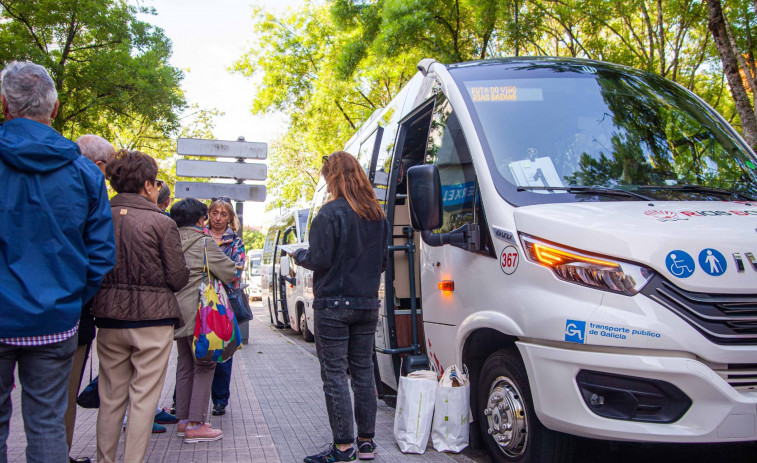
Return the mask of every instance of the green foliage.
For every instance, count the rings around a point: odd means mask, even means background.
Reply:
[[[243,240],[246,252],[257,249],[262,249],[265,239],[265,235],[263,232],[259,231],[245,225],[243,232]]]
[[[323,5],[313,1],[278,18],[257,8],[256,43],[237,63],[234,70],[262,80],[252,106],[255,113],[279,110],[288,114],[290,123],[287,134],[271,147],[268,191],[274,198],[269,208],[289,207],[310,197],[318,176],[321,155],[340,148],[375,109],[384,106],[413,74],[418,61],[429,56],[443,63],[512,56],[540,55],[581,57],[617,63],[659,74],[694,91],[740,129],[740,123],[732,96],[722,74],[722,65],[707,26],[707,6],[703,0],[382,0],[329,0]],[[737,47],[754,75],[757,28],[753,0],[735,0],[723,6]],[[624,169],[637,155],[629,144],[633,140],[617,140],[617,148],[625,153],[614,169]]]
[[[111,141],[117,149],[135,149],[148,153],[157,160],[160,168],[159,177],[168,183],[173,191],[175,183],[176,137],[212,138],[213,118],[220,113],[216,110],[205,110],[194,106],[187,108],[180,86],[183,75],[182,71],[169,65],[172,48],[171,42],[161,29],[137,19],[137,13],[154,14],[154,10],[133,6],[118,0],[0,0],[0,40],[4,45],[0,50],[0,67],[13,60],[29,60],[48,68],[56,86],[60,103],[58,115],[51,125],[72,140],[85,133],[97,134]]]
[[[179,88],[183,73],[167,63],[171,53],[171,43],[162,30],[136,19],[137,8],[122,1],[81,0],[1,0],[0,5],[0,41],[4,45],[0,50],[0,65],[15,60],[29,60],[48,68],[58,91],[60,103],[58,116],[53,120],[53,127],[71,139],[82,133],[96,133],[111,139],[111,120],[125,120],[139,125],[146,121],[158,132],[166,135],[179,127],[178,115],[185,106],[184,98]]]
[[[268,205],[269,209],[288,208],[310,198],[318,181],[321,157],[342,148],[362,122],[377,109],[385,105],[414,73],[415,61],[401,56],[397,59],[383,60],[369,54],[360,59],[361,66],[350,73],[339,69],[345,44],[357,33],[351,30],[343,32],[337,28],[327,5],[307,3],[302,9],[278,16],[256,9],[256,44],[234,65],[234,70],[247,76],[260,76],[260,84],[251,109],[259,114],[277,110],[285,112],[289,118],[289,132],[270,147],[267,192],[274,199]],[[341,21],[351,21],[347,16]]]

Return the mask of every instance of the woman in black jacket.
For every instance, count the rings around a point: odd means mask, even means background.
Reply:
[[[321,366],[321,375],[334,442],[326,451],[304,458],[305,463],[321,463],[374,458],[376,448],[373,442],[377,406],[372,358],[379,306],[378,289],[381,275],[386,266],[389,234],[389,226],[366,175],[355,158],[347,152],[339,151],[324,158],[321,171],[332,199],[323,206],[311,225],[308,249],[298,249],[293,256],[298,265],[313,270],[316,347]],[[352,420],[353,409],[348,388],[347,367],[351,372],[352,386],[355,399],[354,414],[358,430],[357,451],[353,446],[354,438]]]

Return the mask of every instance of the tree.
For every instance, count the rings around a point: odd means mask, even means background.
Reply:
[[[260,84],[251,109],[258,114],[276,110],[283,111],[289,118],[289,129],[286,135],[271,146],[267,189],[274,200],[268,204],[268,209],[287,208],[311,198],[319,177],[322,156],[342,148],[363,121],[377,109],[387,104],[400,88],[415,73],[415,62],[402,58],[391,62],[378,60],[370,53],[361,59],[361,67],[348,73],[340,70],[339,55],[352,31],[340,31],[333,22],[328,6],[307,3],[302,9],[277,16],[256,8],[255,14],[258,18],[256,29],[257,39],[252,49],[237,61],[233,70],[247,76],[260,76]]]
[[[243,234],[243,238],[245,249],[248,253],[253,250],[262,249],[265,241],[265,235],[263,232],[256,230],[251,227],[245,226]]]
[[[53,121],[53,127],[71,139],[82,133],[96,133],[111,139],[113,121],[119,121],[123,124],[148,125],[158,133],[169,134],[178,128],[178,116],[186,105],[179,87],[183,75],[180,70],[169,65],[168,60],[171,54],[171,43],[162,30],[136,19],[136,11],[155,14],[151,9],[133,7],[120,0],[0,0],[0,42],[4,43],[0,51],[0,65],[15,60],[29,60],[48,68],[57,89],[60,103],[58,115]]]
[[[747,86],[743,83],[746,79],[753,97],[757,88],[754,81],[755,71],[755,65],[753,45],[751,41],[751,26],[748,19],[744,29],[749,47],[747,51],[749,59],[749,66],[744,58],[725,17],[720,0],[707,0],[708,22],[708,27],[714,39],[722,64],[724,73],[729,85],[736,109],[740,118],[742,132],[747,142],[753,149],[757,149],[757,119],[754,102],[749,98]],[[754,6],[757,12],[757,2]]]

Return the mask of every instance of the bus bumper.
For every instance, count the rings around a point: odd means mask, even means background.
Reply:
[[[527,369],[533,401],[538,418],[548,429],[589,438],[630,441],[669,442],[728,442],[757,440],[757,390],[745,391],[735,389],[705,364],[692,358],[659,355],[644,355],[571,349],[523,342],[517,343]],[[680,418],[668,423],[652,422],[602,417],[590,407],[576,379],[581,371],[595,372],[665,382],[679,388],[692,402]]]

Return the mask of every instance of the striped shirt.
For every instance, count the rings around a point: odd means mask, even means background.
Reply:
[[[44,335],[39,335],[24,337],[4,338],[0,338],[0,343],[16,346],[28,347],[35,346],[39,346],[51,344],[64,341],[72,337],[78,331],[79,323],[78,320],[76,324],[72,329],[63,332]]]

